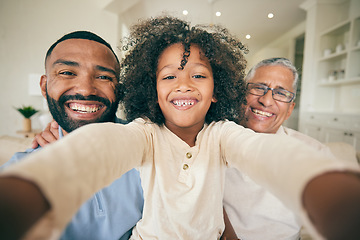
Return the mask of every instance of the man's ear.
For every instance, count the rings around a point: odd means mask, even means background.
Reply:
[[[214,103],[216,103],[218,101],[215,96],[213,96],[211,101]]]
[[[40,86],[42,94],[46,99],[46,93],[47,81],[47,77],[46,75],[42,75],[40,79]]]
[[[286,120],[290,117],[295,106],[295,102],[291,102],[287,113],[286,117],[285,121]]]

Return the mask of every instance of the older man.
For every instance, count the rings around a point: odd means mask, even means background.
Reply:
[[[272,58],[263,60],[257,64],[251,69],[246,77],[248,91],[247,100],[247,105],[245,108],[245,119],[241,124],[259,133],[284,134],[294,137],[304,142],[321,151],[331,154],[328,148],[316,140],[294,130],[282,126],[283,122],[290,117],[295,105],[294,101],[295,97],[298,75],[297,70],[289,60],[284,58]],[[299,239],[301,226],[293,213],[289,210],[275,197],[269,192],[255,183],[247,176],[234,169],[227,169],[224,198],[224,207],[232,225],[237,235],[240,239],[265,239],[269,240],[292,239]]]
[[[119,97],[118,91],[119,61],[109,44],[98,36],[90,32],[82,31],[77,31],[65,35],[53,44],[46,53],[45,66],[46,74],[41,77],[40,83],[42,94],[46,97],[51,114],[59,126],[56,135],[61,137],[84,125],[101,122],[123,122],[116,118],[116,112],[118,107]],[[142,216],[143,200],[143,194],[138,170],[132,169],[109,186],[96,193],[91,199],[84,203],[62,234],[61,239],[84,239],[93,240],[106,239],[128,239],[131,234],[132,228]],[[2,167],[18,161],[35,150],[30,149],[22,153],[16,153],[10,161]]]

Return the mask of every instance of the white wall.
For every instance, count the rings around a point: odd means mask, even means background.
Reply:
[[[306,21],[302,22],[281,36],[277,39],[265,46],[260,50],[252,55],[252,57],[248,59],[248,70],[254,65],[260,61],[267,58],[278,57],[283,57],[287,58],[293,62],[295,57],[295,46],[296,38],[305,33],[306,25]],[[286,126],[294,129],[298,129],[299,109],[297,105],[292,114],[288,120],[283,124]]]
[[[118,19],[116,14],[107,11],[103,9],[106,1],[102,0],[64,0],[60,1],[54,0],[0,0],[0,74],[0,135],[12,135],[16,136],[16,131],[22,129],[22,121],[23,117],[12,107],[18,107],[22,105],[32,105],[36,108],[46,112],[43,107],[43,98],[39,96],[29,96],[28,91],[28,82],[29,74],[35,73],[40,74],[44,74],[44,60],[45,54],[50,45],[65,34],[72,31],[79,30],[89,30],[101,36],[115,48],[118,44]],[[39,128],[40,126],[38,119],[39,113],[32,117],[33,123],[33,128]]]
[[[0,71],[1,75],[0,82],[0,135],[16,135],[16,131],[22,129],[22,116],[12,107],[18,107],[22,105],[32,105],[36,108],[46,112],[43,106],[43,98],[39,96],[29,96],[28,91],[28,79],[30,74],[44,74],[44,56],[49,46],[64,34],[76,30],[90,30],[100,35],[116,49],[121,33],[122,25],[129,25],[125,14],[135,14],[131,12],[122,13],[120,20],[117,16],[119,6],[114,6],[111,0],[64,0],[60,1],[52,0],[0,0]],[[251,66],[258,61],[265,58],[277,56],[283,56],[292,59],[292,51],[295,38],[305,30],[305,23],[301,23],[283,36],[266,46],[248,59],[248,65]],[[40,128],[39,113],[32,118],[34,128]],[[136,6],[137,1],[131,3]]]
[[[249,69],[258,62],[262,60],[267,58],[278,57],[285,57],[292,61],[294,61],[295,42],[296,38],[303,34],[305,31],[306,25],[304,21],[299,24],[275,40],[271,42],[260,50],[253,54],[252,58],[248,60]]]

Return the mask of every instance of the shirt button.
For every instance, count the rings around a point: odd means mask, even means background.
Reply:
[[[188,164],[184,164],[183,166],[183,170],[187,170],[189,167],[189,165]]]
[[[186,156],[189,160],[192,156],[192,155],[189,151],[187,154],[186,152]]]

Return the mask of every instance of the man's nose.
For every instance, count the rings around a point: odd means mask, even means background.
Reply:
[[[272,94],[273,94],[272,90],[268,90],[267,93],[262,96],[259,97],[258,101],[264,106],[270,106],[274,104],[274,100]]]
[[[95,95],[96,95],[96,93],[95,78],[94,80],[91,76],[85,75],[87,76],[80,76],[75,80],[77,81],[76,84],[75,91],[76,93],[84,96]]]

